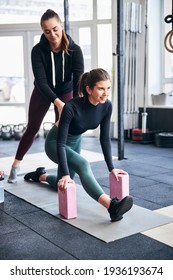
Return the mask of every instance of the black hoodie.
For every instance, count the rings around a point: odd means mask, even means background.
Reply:
[[[39,43],[34,46],[31,53],[31,58],[33,71],[35,80],[34,79],[34,83],[40,93],[53,103],[57,97],[61,99],[62,95],[71,91],[73,91],[73,95],[74,97],[78,95],[78,84],[80,75],[84,72],[84,62],[83,55],[81,49],[72,39],[69,35],[67,35],[69,42],[69,55],[62,51],[55,53],[52,52],[48,41],[43,33]]]

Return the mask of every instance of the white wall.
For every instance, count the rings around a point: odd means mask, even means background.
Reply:
[[[158,94],[162,92],[162,88],[161,69],[161,48],[164,48],[163,47],[161,43],[161,23],[163,23],[164,19],[161,19],[161,4],[162,0],[150,0],[149,3],[149,18],[148,39],[148,105],[151,105],[151,94]]]

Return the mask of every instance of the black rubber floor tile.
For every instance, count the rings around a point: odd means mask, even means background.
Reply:
[[[94,162],[90,163],[92,171],[93,171],[94,175],[97,179],[101,177],[107,177],[109,176],[109,172],[106,164],[105,161],[97,161],[99,162]]]
[[[4,234],[7,234],[12,232],[21,231],[19,230],[24,229],[27,227],[25,226],[14,218],[10,216],[4,212],[0,210],[0,240],[2,239]]]
[[[38,208],[15,196],[11,194],[6,191],[4,192],[5,196],[4,203],[2,204],[0,204],[0,209],[9,214],[12,216],[16,216],[27,213],[38,211]]]
[[[135,157],[137,155],[141,156],[141,159],[143,155],[150,155],[157,156],[159,155],[165,157],[173,157],[173,150],[172,148],[156,147],[155,145],[151,144],[147,145],[143,145],[139,143],[125,142],[125,156],[126,154],[129,158],[133,156]]]
[[[160,205],[159,209],[160,208],[165,207],[171,205],[173,205],[173,186],[168,185],[163,183],[157,183],[157,184],[146,187],[133,189],[131,192],[131,195],[135,197],[140,198],[144,200],[149,201],[156,204]]]
[[[94,253],[96,251],[93,249],[98,247],[96,246],[101,246],[105,243],[90,235],[85,232],[70,225],[57,218],[46,213],[47,212],[40,211],[40,215],[28,214],[24,216],[26,217],[21,216],[20,219],[23,222],[33,230],[45,237],[46,239],[55,244],[59,247],[64,249],[67,252],[73,252],[72,256],[77,257],[80,253],[80,258],[84,259],[87,254],[88,250]]]
[[[149,177],[149,179],[155,180],[157,182],[162,182],[173,186],[173,175],[172,171],[170,172],[165,173],[154,175]],[[172,160],[172,164],[173,166],[173,162]]]
[[[148,209],[152,211],[156,210],[161,208],[160,204],[152,202],[151,200],[147,200],[144,195],[142,198],[138,198],[138,197],[133,195],[133,193],[130,193],[133,197],[134,204],[141,207]]]
[[[134,161],[139,161],[137,162],[142,163],[146,165],[148,164],[152,166],[164,167],[166,169],[171,170],[173,169],[173,165],[172,162],[173,158],[171,156],[170,158],[162,156],[146,155],[148,156],[142,157],[140,156],[135,158]]]
[[[168,169],[163,167],[151,165],[148,161],[148,164],[143,164],[142,162],[138,162],[130,160],[124,160],[122,161],[118,161],[117,166],[115,167],[122,169],[123,169],[129,173],[129,175],[139,176],[144,178],[149,176],[156,175],[160,173],[163,174],[161,173],[169,172],[169,170]]]
[[[85,256],[85,259],[101,259],[105,260],[109,259],[116,260],[160,260],[158,259],[172,260],[173,254],[173,248],[152,239],[141,234],[137,234],[132,236],[112,242],[108,243],[103,243],[103,244],[93,248],[93,250],[88,246],[88,252]],[[77,255],[77,257],[84,257],[84,255],[82,256]]]
[[[97,179],[98,183],[104,188],[110,189],[109,188],[109,177],[104,178],[106,177],[101,177]]]
[[[155,180],[150,178],[151,177],[145,177],[145,178],[138,176],[130,175],[129,178],[129,182],[130,190],[134,190],[139,188],[148,187],[152,185],[153,185],[157,184],[157,180],[156,182]]]
[[[98,138],[92,137],[83,137],[82,140],[82,149],[89,150],[89,151],[92,150],[96,152],[101,152],[100,142]]]
[[[20,216],[18,219],[27,226],[48,239],[53,241],[60,245],[63,241],[63,243],[67,243],[69,242],[75,246],[75,238],[79,230],[83,235],[84,232],[72,226],[58,218],[41,210],[40,211],[36,213],[32,213]]]
[[[66,259],[70,260],[75,259],[71,254],[69,254],[62,249],[47,240],[47,239],[36,233],[30,229],[24,229],[26,230],[21,230],[18,232],[16,232],[4,235],[1,239],[0,246],[0,259],[3,260],[66,260]]]

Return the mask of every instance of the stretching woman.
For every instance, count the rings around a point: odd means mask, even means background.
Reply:
[[[96,180],[92,172],[89,162],[80,155],[81,141],[81,135],[89,129],[94,129],[100,125],[100,141],[105,160],[109,171],[113,173],[117,179],[118,174],[126,174],[126,172],[122,170],[114,168],[112,158],[110,137],[109,136],[110,120],[112,112],[112,104],[108,98],[110,93],[111,83],[109,74],[105,70],[98,68],[100,69],[94,69],[89,72],[85,73],[81,76],[79,87],[79,96],[71,100],[64,105],[60,120],[50,131],[46,139],[45,146],[45,150],[49,158],[56,163],[58,163],[60,172],[57,177],[46,173],[45,169],[41,167],[37,168],[35,172],[31,172],[25,175],[24,180],[32,180],[36,182],[46,181],[53,187],[62,191],[66,188],[69,182],[73,182],[74,174],[77,173],[86,192],[94,199],[107,208],[112,222],[122,219],[124,213],[130,210],[133,204],[133,200],[131,196],[127,196],[120,201],[116,198],[110,199],[110,197],[106,195],[101,187]]]
[[[48,9],[42,16],[40,22],[43,32],[39,43],[33,47],[31,56],[32,60],[32,66],[35,80],[34,83],[35,86],[31,97],[29,106],[28,123],[27,128],[20,141],[16,154],[15,159],[12,165],[8,182],[13,183],[17,182],[17,175],[19,171],[21,161],[31,146],[46,114],[51,104],[54,104],[55,116],[55,121],[57,121],[61,113],[64,104],[78,94],[78,84],[80,75],[84,72],[84,66],[83,55],[80,47],[73,41],[71,37],[64,32],[63,26],[60,18],[58,14],[52,10]]]

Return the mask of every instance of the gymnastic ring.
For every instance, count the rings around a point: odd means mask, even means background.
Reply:
[[[169,44],[172,49],[173,49],[172,39],[173,33],[173,29],[169,37]]]
[[[172,53],[173,53],[173,49],[168,48],[167,44],[167,40],[171,34],[171,40],[173,35],[173,30],[170,30],[166,35],[164,41],[164,45],[167,51],[168,51]],[[170,40],[169,38],[169,42],[170,44]],[[172,42],[171,45],[172,47]]]
[[[167,51],[172,52],[173,54],[173,49],[170,49],[167,45],[167,41],[169,38],[170,35],[172,39],[173,31],[173,30],[170,30],[166,35],[164,41],[164,45]],[[170,39],[169,42],[170,44]]]

